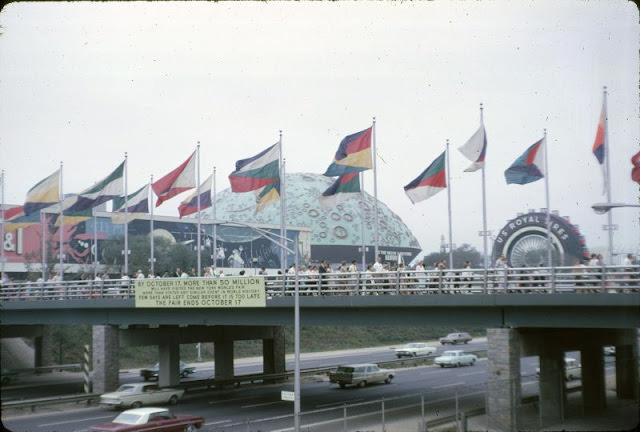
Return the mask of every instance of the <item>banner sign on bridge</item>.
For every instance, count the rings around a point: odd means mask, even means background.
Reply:
[[[167,278],[134,280],[135,294],[135,307],[142,308],[233,308],[256,307],[266,307],[265,286],[264,277],[226,277],[224,278]]]

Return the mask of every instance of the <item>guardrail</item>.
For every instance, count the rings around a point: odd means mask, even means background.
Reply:
[[[360,295],[490,294],[509,294],[538,293],[543,294],[566,293],[600,293],[604,294],[640,292],[640,266],[615,266],[587,267],[577,266],[573,267],[552,267],[489,269],[467,269],[381,272],[331,273],[322,274],[300,271],[298,277],[299,294],[305,296]],[[84,280],[11,283],[1,287],[0,302],[37,300],[106,299],[135,299],[135,281],[117,279],[100,281]],[[264,276],[267,297],[294,295],[295,287],[295,276],[291,274]]]
[[[1,410],[9,409],[30,408],[33,413],[37,407],[54,405],[68,403],[78,403],[82,402],[87,404],[91,404],[99,399],[100,395],[92,393],[87,394],[71,395],[66,395],[53,397],[8,401],[2,401],[1,406]]]

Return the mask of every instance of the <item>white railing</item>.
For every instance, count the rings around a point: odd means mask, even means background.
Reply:
[[[565,293],[600,293],[604,294],[640,292],[640,266],[605,266],[601,267],[555,267],[488,269],[467,269],[389,272],[379,273],[362,272],[350,273],[299,274],[299,294],[305,296],[368,295],[488,294]],[[100,281],[87,280],[56,282],[13,282],[0,287],[0,301],[98,299],[134,299],[134,281],[117,279]],[[267,297],[289,296],[295,293],[294,275],[264,275]]]

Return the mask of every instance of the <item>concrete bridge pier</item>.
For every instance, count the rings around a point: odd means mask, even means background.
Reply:
[[[512,431],[518,429],[517,413],[521,398],[520,361],[521,344],[520,335],[517,329],[507,328],[487,329],[487,388],[486,411],[488,419],[488,429],[494,431]]]
[[[53,342],[52,325],[42,325],[40,334],[34,337],[34,367],[47,366],[54,364],[53,357]]]
[[[603,410],[606,406],[605,370],[604,363],[603,347],[598,345],[589,345],[581,349],[582,381],[583,404],[585,411],[598,411]]]
[[[215,365],[214,372],[215,379],[226,379],[233,378],[234,374],[234,356],[233,347],[234,343],[232,339],[214,340],[214,361]]]
[[[179,369],[180,355],[180,348],[178,340],[171,340],[167,342],[159,344],[158,349],[159,368],[158,383],[159,387],[166,387],[179,385],[180,381]]]
[[[639,388],[640,386],[640,381],[638,369],[638,343],[637,345],[638,334],[636,329],[619,330],[621,336],[619,342],[615,345],[616,349],[616,389],[617,397],[621,399],[629,399],[638,401],[640,394]]]
[[[561,421],[564,417],[567,398],[565,384],[564,361],[564,353],[556,344],[548,343],[539,354],[539,410],[540,418],[543,424],[555,423]]]
[[[92,330],[93,342],[93,373],[92,377],[94,393],[102,393],[112,391],[118,388],[119,384],[119,330],[117,326],[109,325],[95,325]]]

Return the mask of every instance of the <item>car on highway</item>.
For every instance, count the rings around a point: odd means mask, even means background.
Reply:
[[[616,350],[615,346],[605,346],[603,349],[605,355],[608,356],[615,356],[616,354]]]
[[[444,351],[442,355],[434,359],[434,363],[442,367],[448,366],[449,367],[459,367],[464,365],[468,365],[470,366],[474,365],[477,360],[477,356],[473,354],[460,350],[447,350],[449,351]]]
[[[15,380],[17,376],[17,372],[6,368],[1,368],[1,384],[4,385],[8,384]]]
[[[205,421],[203,417],[190,415],[175,415],[170,410],[163,408],[148,407],[127,410],[122,412],[110,422],[100,424],[90,427],[90,432],[140,432],[144,431],[165,432],[193,432],[201,428]]]
[[[342,365],[329,373],[329,381],[332,383],[338,383],[340,388],[344,388],[348,385],[352,385],[360,387],[364,387],[368,384],[373,383],[382,383],[389,384],[395,376],[391,370],[379,368],[377,364],[369,363],[364,364],[358,364]]]
[[[442,345],[449,344],[455,345],[456,344],[462,343],[466,344],[472,340],[472,337],[468,333],[464,332],[458,332],[456,333],[450,333],[446,336],[440,338],[440,342]]]
[[[151,368],[141,369],[140,374],[146,382],[152,379],[158,379],[159,371],[159,363],[157,363]],[[188,366],[182,361],[180,361],[179,368],[179,374],[181,378],[184,378],[191,374],[195,373],[195,367]]]
[[[166,403],[174,406],[184,394],[184,389],[164,388],[160,388],[157,384],[151,383],[130,383],[121,385],[115,392],[106,393],[101,395],[99,401],[100,404],[118,408],[138,408],[144,405],[162,404]]]
[[[399,358],[406,356],[407,357],[411,357],[431,355],[437,351],[436,347],[431,346],[423,342],[415,342],[411,343],[408,343],[401,347],[395,349],[395,355]]]
[[[581,364],[574,358],[568,357],[564,357],[565,369],[565,380],[568,381],[581,378]],[[540,374],[540,368],[536,368],[536,375],[539,376]]]

